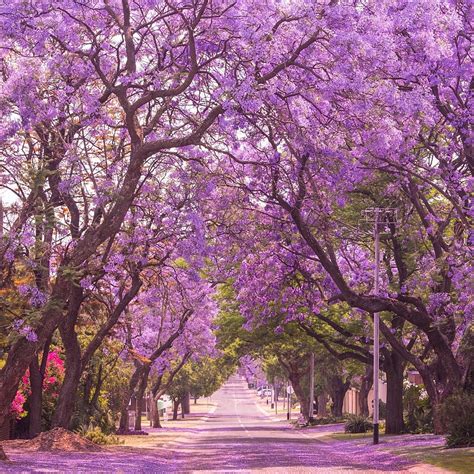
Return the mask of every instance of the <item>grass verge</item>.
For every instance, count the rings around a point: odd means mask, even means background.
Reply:
[[[380,448],[392,454],[407,458],[414,462],[422,464],[429,464],[453,472],[461,474],[470,474],[474,473],[474,448],[465,448],[447,449],[443,446],[430,446],[412,445],[409,438],[405,446],[390,447],[390,440],[398,437],[381,434],[380,439],[381,443]],[[371,432],[354,434],[348,433],[335,433],[327,434],[324,438],[328,440],[345,441],[352,441],[369,440],[373,437]]]
[[[472,474],[474,471],[474,448],[463,448],[447,449],[443,447],[418,447],[408,446],[405,448],[393,450],[388,449],[391,453],[406,457],[416,462],[429,464],[454,472],[462,474]]]

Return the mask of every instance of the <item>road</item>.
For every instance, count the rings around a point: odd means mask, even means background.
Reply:
[[[384,451],[372,446],[351,446],[346,442],[340,442],[324,438],[325,431],[334,430],[334,427],[323,427],[308,431],[295,429],[285,421],[276,421],[258,406],[255,392],[248,389],[244,381],[234,375],[213,397],[213,401],[217,403],[217,407],[196,433],[184,439],[180,440],[173,457],[177,465],[185,470],[211,472],[270,472],[274,473],[339,472],[438,472],[432,467],[429,471],[419,470],[413,471],[413,464],[399,457],[390,455]]]
[[[56,453],[24,452],[17,450],[6,451],[12,460],[9,464],[0,464],[0,473],[11,472],[138,473],[188,473],[197,472],[254,473],[329,473],[352,472],[364,473],[389,472],[433,473],[444,472],[432,466],[415,465],[404,458],[389,454],[383,444],[372,447],[369,438],[357,442],[336,440],[326,436],[335,427],[318,427],[306,430],[295,429],[284,419],[277,420],[258,405],[255,392],[248,389],[243,380],[234,375],[212,398],[214,409],[189,429],[178,422],[169,429],[168,434],[175,434],[165,442],[162,434],[168,429],[152,432],[147,438],[147,446],[142,448],[127,446],[117,446],[98,453]]]

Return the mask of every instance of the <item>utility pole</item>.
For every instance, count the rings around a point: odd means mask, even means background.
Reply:
[[[291,394],[292,393],[288,392],[288,396],[287,409],[287,420],[290,420],[291,414],[290,402]]]
[[[312,351],[310,354],[310,362],[309,393],[309,407],[308,422],[313,422],[314,420],[313,414],[314,412],[314,365],[315,361],[314,354]]]
[[[3,200],[0,196],[0,239],[4,238],[3,237],[4,227],[4,211],[3,204]]]
[[[373,419],[373,444],[379,444],[379,361],[380,363],[379,348],[380,344],[379,337],[379,313],[374,313],[374,359],[373,368],[374,372],[373,376],[374,386],[374,396]],[[379,275],[380,253],[380,240],[379,229],[380,209],[375,209],[374,230],[375,254],[374,286],[374,293],[377,297],[379,293]]]
[[[373,222],[374,253],[375,255],[374,281],[374,296],[379,296],[380,257],[380,232],[387,224],[396,223],[396,209],[392,208],[370,208],[365,211],[366,220]],[[374,345],[373,356],[373,385],[374,389],[373,412],[373,444],[379,444],[379,372],[380,356],[380,317],[378,312],[374,313],[373,332]]]
[[[293,388],[288,382],[287,389],[287,404],[288,402],[287,409],[287,420],[290,420],[291,416],[291,396],[293,392]]]

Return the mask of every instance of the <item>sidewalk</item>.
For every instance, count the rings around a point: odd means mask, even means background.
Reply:
[[[337,453],[348,453],[355,461],[364,459],[373,460],[386,457],[393,460],[393,456],[398,456],[401,461],[411,459],[415,465],[401,471],[416,474],[445,474],[457,472],[473,472],[464,470],[456,471],[449,469],[462,461],[462,458],[451,464],[447,458],[452,454],[443,452],[444,438],[433,435],[420,435],[384,436],[379,445],[375,446],[371,443],[372,433],[353,435],[344,435],[344,423],[338,423],[325,425],[317,425],[294,430],[303,438],[320,442],[319,448],[326,452],[329,458]],[[255,392],[251,394],[259,411],[268,416],[268,422],[288,423],[287,418],[286,405],[284,411],[282,403],[278,404],[278,414],[271,407],[271,403],[266,404],[266,398],[261,399]],[[291,420],[295,421],[299,415],[299,408],[292,408]],[[473,450],[467,450],[464,454],[467,462],[469,454]],[[312,473],[312,468],[307,471]]]
[[[212,399],[205,398],[198,400],[197,404],[191,403],[190,407],[191,413],[186,415],[184,419],[182,418],[180,412],[177,420],[168,419],[166,420],[161,419],[162,428],[150,428],[148,419],[142,422],[142,429],[148,433],[148,435],[120,435],[119,437],[125,443],[116,447],[120,449],[126,447],[148,449],[155,449],[158,447],[164,447],[176,443],[181,439],[190,433],[196,432],[197,430],[217,408],[217,404],[212,402]]]
[[[197,405],[191,404],[192,413],[184,419],[164,422],[161,429],[155,429],[147,427],[148,423],[144,420],[143,429],[150,435],[138,435],[120,436],[124,444],[109,446],[104,446],[97,452],[88,452],[76,451],[72,452],[58,451],[45,452],[41,451],[25,451],[15,440],[4,443],[4,448],[11,461],[0,463],[0,473],[34,472],[81,473],[91,472],[108,474],[112,472],[129,473],[176,472],[175,452],[174,445],[179,446],[181,442],[197,431],[218,405],[205,399],[198,401]]]
[[[271,409],[271,402],[268,403],[266,402],[267,398],[265,397],[261,399],[256,393],[255,391],[251,390],[257,407],[260,412],[270,417],[270,421],[279,422],[287,422],[287,405],[283,406],[283,400],[279,400],[277,403],[276,408]],[[291,420],[296,420],[299,415],[299,408],[292,408],[291,416]]]

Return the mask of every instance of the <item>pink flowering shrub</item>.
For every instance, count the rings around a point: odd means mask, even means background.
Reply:
[[[48,353],[47,360],[46,369],[43,381],[43,397],[55,400],[58,396],[58,392],[64,376],[64,362],[60,357],[58,349],[54,349]],[[25,404],[31,392],[29,368],[22,377],[19,387],[14,399],[11,404],[10,408],[12,413],[16,419],[24,418],[28,413]]]
[[[25,409],[24,408],[24,403],[26,402],[26,398],[25,396],[20,389],[19,389],[16,394],[14,399],[11,404],[11,411],[14,416],[18,419],[23,418],[27,413]]]

